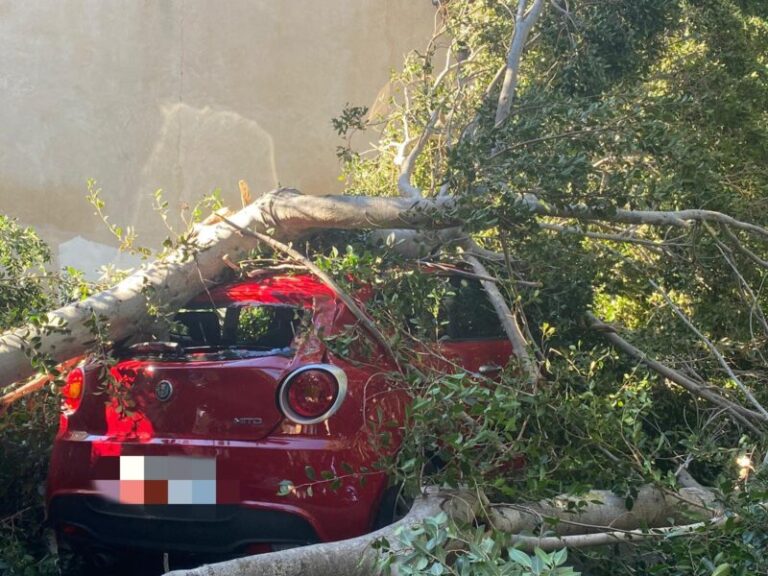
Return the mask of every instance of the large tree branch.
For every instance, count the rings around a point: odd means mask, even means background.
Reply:
[[[416,524],[443,511],[454,521],[462,524],[485,519],[496,529],[514,534],[537,529],[545,518],[558,520],[551,529],[558,535],[547,539],[520,535],[515,537],[521,547],[529,549],[537,545],[561,547],[565,544],[592,545],[609,543],[635,536],[640,540],[645,533],[636,529],[641,526],[685,533],[708,523],[716,522],[722,513],[715,505],[712,493],[701,489],[683,489],[678,493],[672,493],[647,485],[640,488],[631,510],[626,507],[626,499],[604,490],[595,490],[580,496],[563,495],[551,500],[519,506],[501,505],[488,508],[474,493],[430,492],[417,499],[408,515],[398,522],[375,532],[352,539],[297,548],[278,552],[247,557],[189,570],[170,572],[169,576],[265,576],[275,574],[286,576],[310,576],[332,574],[340,576],[358,576],[374,574],[378,554],[372,543],[384,538],[388,541],[388,553],[402,554],[408,551],[397,534],[400,529]],[[691,514],[708,520],[688,525]]]
[[[114,342],[124,341],[149,326],[154,319],[148,312],[148,303],[163,309],[173,309],[182,305],[205,288],[204,281],[215,284],[226,266],[223,256],[237,260],[257,245],[258,240],[241,235],[229,225],[220,223],[198,227],[192,238],[168,257],[147,265],[112,288],[81,301],[56,310],[48,314],[48,324],[65,327],[64,331],[51,331],[43,327],[31,325],[4,333],[0,337],[0,387],[17,382],[33,374],[36,369],[29,360],[30,353],[58,363],[82,354],[93,344],[94,336],[88,325],[96,319],[104,319],[108,325],[105,336],[107,340]],[[443,228],[458,224],[445,211],[452,203],[449,199],[427,200],[341,196],[305,196],[293,190],[281,190],[266,194],[229,218],[237,226],[263,234],[270,232],[282,240],[293,240],[314,229]],[[39,347],[34,349],[28,344],[39,339]]]
[[[768,228],[742,221],[717,211],[694,209],[671,211],[635,210],[617,209],[610,211],[601,211],[581,205],[574,205],[562,207],[556,207],[542,202],[533,194],[526,194],[518,200],[518,205],[526,207],[529,211],[538,215],[562,218],[574,218],[579,220],[616,222],[630,224],[680,227],[687,228],[696,222],[716,222],[730,227],[747,231],[763,237],[768,238]]]
[[[495,117],[495,126],[500,126],[509,115],[518,82],[520,63],[524,47],[530,32],[541,13],[544,5],[544,0],[534,0],[533,4],[526,14],[524,11],[527,4],[526,0],[520,0],[512,39],[506,62],[506,67],[504,79],[498,101]]]
[[[64,307],[48,315],[50,325],[67,327],[65,332],[51,331],[39,326],[31,326],[7,332],[0,336],[0,387],[29,377],[35,370],[27,357],[32,353],[60,362],[81,354],[94,340],[87,323],[101,317],[108,319],[107,340],[122,341],[150,323],[147,304],[150,298],[153,305],[170,308],[178,307],[204,288],[201,278],[214,282],[218,279],[225,265],[222,259],[225,253],[236,260],[254,247],[257,240],[238,235],[230,226],[221,223],[198,228],[192,239],[168,257],[146,266],[116,286],[80,302]],[[293,190],[279,190],[265,195],[230,218],[237,225],[263,234],[271,232],[280,240],[293,240],[314,229],[442,229],[455,227],[461,223],[453,213],[454,203],[452,198],[420,199],[344,196],[305,196]],[[637,224],[689,226],[691,221],[715,221],[768,237],[768,229],[740,221],[718,212],[699,210],[664,212],[619,210],[606,216],[581,206],[557,209],[544,204],[532,195],[526,195],[519,200],[533,214],[589,220],[606,220]],[[31,353],[29,342],[40,338],[40,347]]]
[[[296,548],[284,551],[256,555],[211,565],[205,565],[195,569],[170,572],[168,576],[269,576],[278,574],[282,576],[312,576],[316,575],[353,576],[367,576],[375,573],[375,566],[378,555],[372,544],[382,538],[387,539],[393,547],[395,553],[401,549],[397,544],[396,531],[403,526],[409,526],[440,513],[444,504],[451,496],[447,494],[437,494],[433,492],[417,499],[407,516],[401,520],[377,531],[351,539]]]
[[[412,175],[416,162],[432,132],[439,117],[440,109],[438,105],[433,111],[426,125],[420,135],[415,145],[402,162],[400,174],[398,178],[398,187],[402,195],[411,198],[422,198],[422,191],[411,183]]]
[[[721,525],[727,520],[727,516],[717,516],[709,520],[684,525],[647,529],[613,531],[565,536],[526,536],[516,535],[511,538],[511,543],[524,550],[532,551],[538,548],[545,551],[551,551],[564,548],[577,549],[621,543],[636,543],[649,539],[664,539],[673,536],[680,536],[693,533],[704,528]]]
[[[561,495],[551,500],[543,500],[537,503],[525,505],[501,504],[491,507],[489,519],[495,528],[508,533],[532,532],[544,525],[547,518],[559,520],[554,530],[560,536],[590,532],[602,532],[618,530],[632,530],[640,526],[657,527],[688,522],[692,513],[708,519],[721,513],[715,503],[714,494],[707,489],[695,488],[683,488],[678,492],[669,492],[651,485],[642,485],[628,509],[626,498],[605,490],[593,490],[581,495]]]

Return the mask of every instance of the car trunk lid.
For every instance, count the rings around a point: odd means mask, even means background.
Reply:
[[[189,361],[149,361],[131,359],[119,363],[111,370],[120,391],[105,407],[106,434],[112,436],[137,436],[141,439],[162,437],[169,438],[205,438],[222,440],[257,439],[265,437],[283,418],[276,401],[277,389],[292,360],[290,354],[278,353],[240,360],[216,359],[208,355]]]

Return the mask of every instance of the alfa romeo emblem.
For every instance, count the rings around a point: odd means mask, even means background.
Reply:
[[[173,393],[173,385],[167,380],[163,380],[158,382],[156,386],[155,391],[157,399],[163,402],[169,400]]]

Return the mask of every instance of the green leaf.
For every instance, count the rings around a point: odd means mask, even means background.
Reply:
[[[529,569],[532,568],[532,564],[531,559],[528,554],[518,549],[514,548],[509,548],[508,553],[511,561],[516,563]]]

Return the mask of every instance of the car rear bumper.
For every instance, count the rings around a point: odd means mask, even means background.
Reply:
[[[310,481],[305,470],[311,466],[316,472],[338,469],[341,462],[353,462],[360,457],[360,444],[313,438],[282,437],[250,442],[217,442],[209,440],[164,440],[154,438],[147,442],[117,441],[104,437],[68,434],[56,439],[49,469],[47,497],[49,519],[54,524],[69,523],[106,544],[123,542],[126,546],[146,548],[145,543],[157,540],[162,547],[152,545],[153,549],[182,550],[186,541],[206,542],[210,536],[200,537],[191,525],[199,522],[203,531],[227,533],[211,551],[232,550],[243,543],[302,543],[339,540],[360,535],[371,528],[387,480],[383,473],[369,474],[361,481],[355,477],[345,478],[337,489],[328,480]],[[139,456],[146,458],[179,458],[215,461],[215,496],[202,503],[169,503],[127,502],[103,489],[104,483],[123,483],[120,458]],[[284,496],[278,495],[279,484],[286,479],[296,486],[313,485],[312,494],[301,488]]]
[[[93,495],[68,495],[54,498],[49,505],[48,522],[72,548],[133,548],[146,550],[192,552],[210,554],[232,554],[245,551],[248,546],[261,543],[299,545],[309,544],[319,541],[316,533],[307,521],[297,515],[281,511],[252,509],[235,505],[130,505],[115,503]]]

